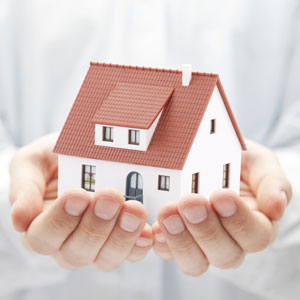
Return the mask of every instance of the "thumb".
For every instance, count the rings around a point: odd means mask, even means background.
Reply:
[[[22,154],[17,154],[12,160],[10,168],[11,177],[10,188],[10,201],[12,205],[11,213],[13,225],[18,232],[25,232],[32,221],[43,209],[43,197],[45,190],[45,177],[41,168],[37,162],[35,162],[30,158]]]
[[[291,198],[292,190],[290,183],[280,166],[279,162],[275,154],[269,149],[263,146],[250,141],[247,141],[248,150],[242,154],[242,167],[241,178],[248,184],[255,195],[258,202],[259,211],[260,210],[273,221],[279,220],[283,214],[286,206]]]

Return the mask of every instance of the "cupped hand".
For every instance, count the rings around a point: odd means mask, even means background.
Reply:
[[[92,196],[86,191],[80,188],[74,188],[64,193],[61,197],[57,198],[57,181],[58,167],[57,154],[51,153],[58,136],[57,134],[50,134],[20,149],[12,160],[10,169],[11,173],[10,199],[12,206],[11,213],[14,226],[17,231],[21,232],[22,240],[26,247],[38,253],[53,256],[59,265],[69,269],[82,267],[88,265],[94,265],[98,268],[105,271],[113,270],[126,260],[137,261],[143,258],[152,247],[152,229],[147,223],[147,214],[143,205],[136,201],[124,201],[123,197],[118,191],[111,189],[104,189],[97,192]]]
[[[229,190],[224,189],[214,192],[209,200],[198,194],[188,194],[177,203],[168,203],[159,210],[158,220],[152,227],[154,234],[154,248],[157,254],[166,260],[175,259],[180,269],[185,273],[192,276],[197,276],[205,272],[210,264],[223,269],[237,267],[243,260],[246,253],[260,251],[267,247],[275,238],[277,230],[277,222],[282,216],[291,196],[291,185],[283,172],[275,155],[272,151],[251,141],[247,141],[248,150],[242,154],[241,183],[240,196]]]

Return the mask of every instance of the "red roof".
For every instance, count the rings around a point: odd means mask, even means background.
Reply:
[[[123,82],[118,82],[108,95],[107,99],[104,100],[100,108],[96,113],[92,120],[93,123],[143,129],[149,129],[154,121],[161,111],[164,106],[171,96],[174,89],[173,87],[166,86],[160,86]]]
[[[205,111],[215,87],[217,85],[243,150],[247,149],[231,110],[218,76],[214,74],[199,73],[193,72],[189,86],[182,86],[182,75],[181,71],[126,66],[98,63],[91,63],[90,67],[53,151],[60,154],[96,159],[175,169],[182,169],[185,163]],[[144,93],[144,98],[140,101],[149,109],[146,114],[145,123],[141,120],[137,123],[149,124],[159,112],[163,106],[165,106],[147,151],[123,149],[95,145],[95,126],[93,122],[100,114],[102,122],[106,117],[100,113],[102,106],[108,111],[112,104],[106,103],[119,88],[132,87],[139,87],[142,85],[153,86],[154,98],[149,97],[148,91]],[[133,124],[134,120],[120,115],[120,119],[125,118],[118,124]],[[153,110],[144,101],[155,102]],[[126,106],[125,95],[122,99],[122,107]],[[126,84],[122,86],[121,82]]]

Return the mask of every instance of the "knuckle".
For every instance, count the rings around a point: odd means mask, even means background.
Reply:
[[[220,229],[219,226],[207,226],[197,232],[196,239],[207,244],[214,245],[217,243],[218,237],[220,233]]]
[[[229,231],[233,234],[239,234],[246,233],[249,231],[250,225],[250,221],[248,217],[243,217],[241,218],[237,218],[230,220],[229,224],[230,228]]]
[[[87,224],[83,224],[79,226],[77,230],[81,231],[85,238],[85,242],[90,245],[94,245],[99,243],[101,240],[105,240],[107,237],[109,235],[104,232],[99,230],[94,224],[88,223]]]
[[[51,244],[49,240],[44,238],[39,235],[33,234],[29,233],[31,234],[26,234],[25,240],[30,249],[35,252],[42,255],[49,255],[53,254],[53,253],[58,250]]]
[[[132,247],[134,243],[134,242],[125,238],[121,238],[116,236],[111,236],[110,241],[112,245],[110,246],[113,247],[115,249],[127,249]]]
[[[132,262],[136,262],[144,258],[147,254],[150,249],[148,248],[142,248],[134,247],[131,251],[127,258],[128,261]]]
[[[66,217],[60,216],[49,216],[49,220],[48,218],[50,228],[56,232],[58,232],[62,230],[62,229],[65,230],[72,231],[74,228],[74,221],[73,221]]]
[[[255,242],[251,243],[250,243],[244,247],[246,251],[250,253],[257,252],[261,251],[267,248],[271,242],[272,240],[271,236],[265,236],[263,237],[256,239],[255,238]]]
[[[160,247],[155,244],[154,244],[153,248],[156,254],[163,259],[168,260],[172,260],[173,258],[173,256],[170,251],[167,247]]]
[[[188,255],[194,251],[195,247],[195,243],[192,241],[188,239],[184,239],[179,242],[173,244],[170,248],[179,255]]]
[[[68,249],[68,251],[62,251],[60,252],[61,260],[68,266],[72,268],[81,268],[88,265],[92,263],[92,261],[87,257],[85,257],[76,252],[76,251]]]
[[[230,269],[238,267],[242,262],[245,256],[243,252],[241,251],[242,252],[238,252],[234,255],[232,255],[226,259],[223,258],[221,262],[213,263],[212,264],[216,267],[220,268],[221,269]]]

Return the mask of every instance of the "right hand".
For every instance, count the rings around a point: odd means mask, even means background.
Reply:
[[[12,160],[10,169],[11,173],[10,195],[12,219],[15,229],[21,233],[23,244],[29,249],[41,254],[53,256],[59,265],[68,269],[77,268],[93,264],[98,268],[104,271],[110,271],[122,264],[126,260],[137,261],[143,258],[151,248],[153,240],[151,227],[147,223],[147,214],[145,208],[137,201],[124,201],[123,197],[118,191],[111,189],[98,190],[93,197],[86,191],[80,188],[75,188],[67,191],[61,197],[57,198],[57,184],[58,164],[57,155],[51,152],[58,137],[56,133],[43,137],[20,149]]]

